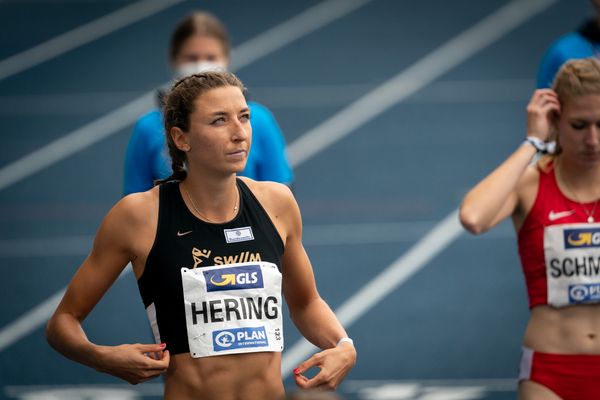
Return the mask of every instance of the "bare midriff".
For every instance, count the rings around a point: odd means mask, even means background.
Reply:
[[[284,398],[284,390],[281,375],[281,353],[271,352],[260,352],[197,358],[192,358],[189,353],[178,354],[171,358],[169,369],[166,374],[164,400],[172,400],[274,400]]]
[[[600,304],[592,305],[579,305],[560,308],[556,308],[545,305],[534,307],[531,311],[531,315],[524,338],[524,345],[538,352],[561,354],[593,354],[600,355]]]

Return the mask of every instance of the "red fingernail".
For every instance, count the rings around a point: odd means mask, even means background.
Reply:
[[[166,345],[166,343],[162,343],[161,342],[160,347],[164,348]]]
[[[293,371],[294,374],[297,375],[301,372],[300,371],[299,368],[295,368]]]

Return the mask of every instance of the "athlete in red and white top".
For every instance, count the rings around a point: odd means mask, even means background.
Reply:
[[[461,206],[460,221],[470,233],[479,234],[490,229],[510,215],[518,234],[519,250],[527,285],[531,315],[525,335],[519,382],[519,398],[524,400],[545,399],[600,399],[600,207],[598,203],[600,199],[600,63],[593,58],[567,62],[556,76],[553,88],[535,91],[528,105],[528,128],[526,140],[512,155],[468,193]],[[545,155],[533,163],[536,153],[547,151],[550,140],[556,140],[555,154]]]

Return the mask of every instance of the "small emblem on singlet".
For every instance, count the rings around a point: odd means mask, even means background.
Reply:
[[[550,221],[554,221],[559,219],[564,218],[571,215],[575,213],[575,211],[573,210],[559,212],[555,212],[552,210],[551,210],[548,216],[548,218]]]
[[[187,235],[190,233],[192,233],[192,230],[188,230],[190,231],[180,232],[182,231],[177,231],[177,236],[179,237]]]
[[[194,265],[193,268],[195,268],[200,264],[203,262],[203,258],[208,259],[209,258],[211,254],[211,250],[204,249],[200,250],[195,247],[193,247],[192,252],[192,256],[194,261]]]
[[[254,239],[251,225],[247,227],[245,227],[230,229],[224,229],[225,238],[227,243],[232,243],[255,240]]]

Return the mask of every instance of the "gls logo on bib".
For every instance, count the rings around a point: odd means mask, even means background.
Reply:
[[[203,271],[206,282],[208,292],[260,288],[264,288],[262,272],[259,265],[246,265],[248,266],[243,266],[228,268],[224,268],[216,270]]]
[[[596,247],[600,247],[600,228],[582,228],[578,229],[564,229],[564,241],[565,249],[582,248]]]

